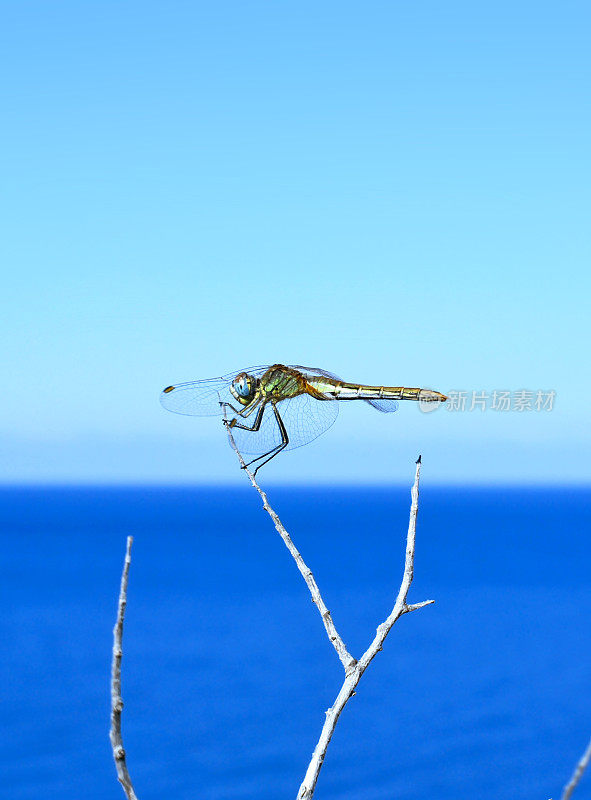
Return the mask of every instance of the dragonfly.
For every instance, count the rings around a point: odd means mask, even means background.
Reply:
[[[221,416],[230,430],[240,453],[256,456],[242,467],[245,468],[259,462],[253,474],[284,450],[294,449],[311,442],[330,428],[336,420],[340,404],[347,401],[360,400],[385,413],[396,412],[400,399],[430,403],[448,400],[444,394],[428,389],[393,386],[374,386],[348,382],[325,370],[297,365],[275,364],[248,368],[219,377],[167,386],[159,396],[164,409],[180,414],[195,416]]]

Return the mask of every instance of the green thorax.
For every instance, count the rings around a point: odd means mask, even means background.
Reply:
[[[259,389],[265,398],[279,400],[298,396],[305,391],[305,380],[299,372],[283,365],[277,364],[269,368],[262,377],[260,381]]]

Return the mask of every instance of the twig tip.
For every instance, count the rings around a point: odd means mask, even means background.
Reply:
[[[419,455],[416,461],[416,464],[421,464],[422,460],[422,456],[420,455]]]

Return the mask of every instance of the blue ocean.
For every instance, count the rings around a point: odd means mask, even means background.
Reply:
[[[323,722],[342,682],[342,669],[303,581],[253,489],[247,486],[204,488],[7,488],[0,492],[1,569],[0,672],[1,696],[0,797],[12,800],[113,800],[124,797],[115,775],[109,741],[111,645],[126,535],[134,536],[124,640],[123,679],[123,730],[130,771],[140,800],[223,800],[295,798]],[[314,795],[320,800],[556,800],[591,736],[591,489],[434,487],[422,482],[412,603],[431,598],[436,603],[399,620],[340,718]],[[312,569],[337,626],[353,655],[360,656],[391,609],[402,576],[411,487],[373,488],[269,488],[269,498]],[[576,796],[591,797],[591,775],[585,776]]]

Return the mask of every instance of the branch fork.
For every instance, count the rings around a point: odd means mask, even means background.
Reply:
[[[344,668],[345,677],[340,690],[332,706],[326,711],[321,733],[297,796],[297,800],[312,800],[320,771],[339,716],[350,698],[356,694],[356,688],[363,674],[377,653],[383,649],[384,642],[394,624],[403,615],[420,609],[435,602],[428,600],[413,604],[407,604],[407,597],[413,578],[416,524],[418,504],[421,457],[417,459],[414,483],[411,492],[412,499],[408,529],[404,571],[400,588],[390,615],[377,627],[375,637],[358,661],[352,656],[337,630],[330,613],[323,600],[311,570],[307,566],[276,513],[269,504],[266,493],[258,485],[254,473],[249,470],[234,441],[229,424],[225,421],[228,437],[242,467],[263,501],[263,505],[292,556],[310,591],[312,600],[318,609],[328,637]],[[137,800],[127,766],[121,731],[121,720],[123,705],[121,694],[121,672],[123,627],[131,553],[132,537],[128,536],[121,582],[116,622],[113,632],[111,683],[111,721],[110,738],[118,779],[128,800]],[[591,741],[563,792],[561,800],[569,800],[591,760]]]
[[[386,620],[378,626],[374,640],[358,660],[352,656],[335,626],[330,613],[323,600],[312,573],[300,554],[277,514],[270,505],[266,494],[258,484],[254,473],[249,470],[234,440],[229,422],[225,421],[229,441],[250,481],[262,499],[263,505],[295,561],[310,591],[312,598],[320,613],[327,635],[343,666],[345,673],[345,679],[332,707],[328,709],[319,739],[297,796],[297,800],[310,800],[314,793],[319,773],[340,714],[351,697],[355,695],[355,690],[363,674],[377,653],[383,649],[383,644],[393,626],[402,615],[419,609],[434,602],[430,600],[410,605],[406,601],[413,577],[416,527],[418,504],[421,457],[417,458],[414,483],[411,492],[411,506],[407,538],[404,570],[401,585],[392,611]]]

